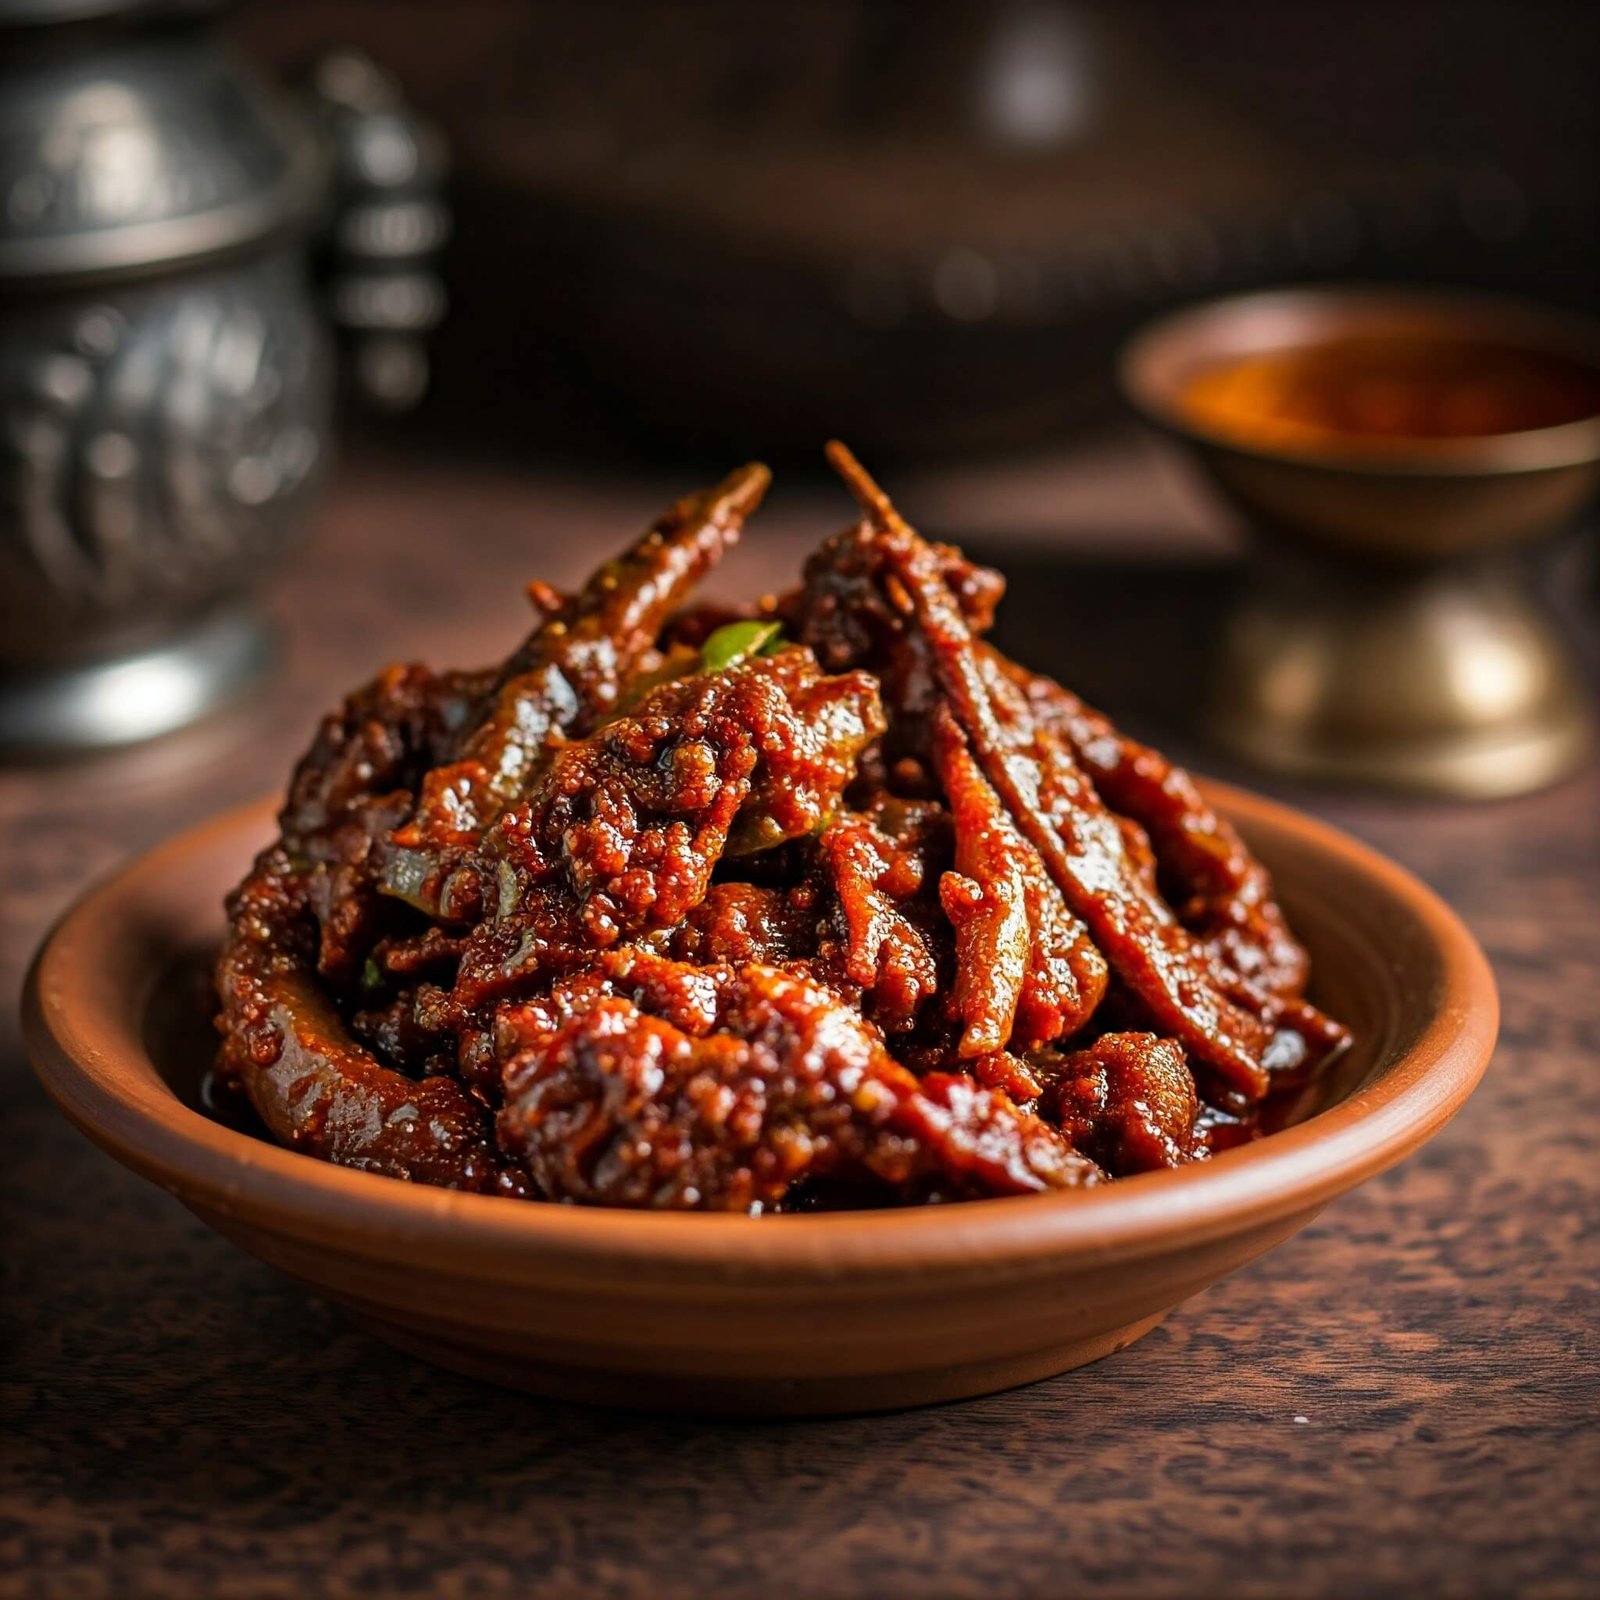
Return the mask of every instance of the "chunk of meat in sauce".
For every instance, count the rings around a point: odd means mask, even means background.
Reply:
[[[437,673],[416,664],[389,666],[321,722],[311,747],[296,767],[279,820],[281,836],[296,859],[306,861],[308,901],[320,927],[317,970],[334,985],[349,983],[372,943],[391,923],[390,910],[377,895],[378,853],[383,839],[409,809],[412,792],[473,714],[492,681],[488,673]]]
[[[863,521],[826,541],[807,562],[802,587],[779,604],[797,635],[831,671],[864,666],[878,677],[890,722],[887,761],[928,756],[931,716],[941,697],[932,655],[924,636],[906,628],[901,610],[891,600],[892,577],[879,534],[870,521]],[[952,546],[924,543],[929,561],[939,572],[972,633],[980,636],[989,629],[1005,583],[997,572],[974,563]]]
[[[1180,1165],[1194,1155],[1198,1100],[1182,1046],[1175,1040],[1141,1032],[1107,1033],[1085,1048],[1051,1061],[1048,1057],[1035,1058],[1038,1070],[1052,1079],[1041,1100],[1041,1109],[1075,1146],[1117,1176]]]
[[[610,980],[597,987],[592,972],[502,1020],[505,1102],[498,1121],[501,1143],[523,1161],[539,1191],[550,1198],[611,1205],[746,1210],[771,1208],[800,1180],[864,1175],[895,1187],[934,1183],[952,1195],[1009,1194],[1092,1184],[1100,1173],[1053,1129],[970,1079],[944,1073],[920,1081],[889,1057],[870,1024],[821,985],[796,974],[762,966],[676,968],[647,957],[628,962],[620,955]]]
[[[473,874],[459,898],[480,921],[467,941],[453,998],[460,1014],[511,996],[532,981],[575,969],[592,952],[676,928],[707,898],[715,869],[737,828],[758,830],[771,843],[813,829],[837,807],[859,751],[882,724],[875,683],[862,672],[823,678],[808,651],[795,649],[666,685],[588,739],[562,749],[540,777],[528,799],[500,816],[460,871]],[[802,730],[794,701],[807,694],[809,725]]]
[[[781,965],[809,960],[818,952],[821,894],[817,885],[809,880],[788,888],[734,881],[712,883],[701,903],[692,909],[672,937],[669,952],[679,961],[692,964],[716,963]]]

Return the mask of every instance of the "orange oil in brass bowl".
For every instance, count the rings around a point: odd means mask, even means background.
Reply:
[[[1600,415],[1600,373],[1561,354],[1432,330],[1402,331],[1393,337],[1355,332],[1318,343],[1222,357],[1200,367],[1181,390],[1180,403],[1195,424],[1248,448],[1297,452],[1414,457],[1439,441],[1472,440],[1562,428]]]

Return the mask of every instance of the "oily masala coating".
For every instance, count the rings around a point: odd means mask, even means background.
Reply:
[[[1187,775],[1055,683],[1009,660],[986,640],[1003,581],[911,528],[846,449],[828,453],[861,507],[861,520],[821,544],[792,593],[745,609],[690,606],[690,595],[762,500],[769,474],[754,464],[679,502],[573,595],[531,585],[537,625],[501,667],[463,673],[392,666],[326,718],[293,777],[275,839],[228,901],[228,934],[217,965],[220,1080],[244,1094],[273,1139],[318,1158],[402,1179],[530,1201],[764,1212],[958,1201],[1088,1186],[1201,1158],[1248,1133],[1273,1091],[1302,1083],[1346,1044],[1346,1032],[1303,997],[1308,968],[1260,863]]]

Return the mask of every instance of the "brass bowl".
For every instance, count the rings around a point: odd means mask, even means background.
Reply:
[[[1569,650],[1529,593],[1514,552],[1570,522],[1600,485],[1600,413],[1552,427],[1464,438],[1255,447],[1209,427],[1184,404],[1185,389],[1198,372],[1218,361],[1352,337],[1458,340],[1555,355],[1600,374],[1600,327],[1581,318],[1501,298],[1439,291],[1368,288],[1308,288],[1235,296],[1167,316],[1136,336],[1119,358],[1126,398],[1152,423],[1187,446],[1212,483],[1246,518],[1257,554],[1244,598],[1227,620],[1205,714],[1208,730],[1223,746],[1262,767],[1304,777],[1342,779],[1476,797],[1519,793],[1554,780],[1580,761],[1592,737],[1590,701]]]

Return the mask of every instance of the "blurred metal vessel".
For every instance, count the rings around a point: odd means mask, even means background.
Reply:
[[[1572,522],[1600,489],[1600,409],[1548,427],[1411,441],[1363,456],[1356,441],[1297,443],[1221,432],[1185,402],[1186,385],[1211,362],[1351,337],[1398,345],[1420,338],[1555,355],[1592,376],[1591,393],[1600,393],[1600,323],[1509,298],[1418,289],[1309,287],[1223,298],[1159,319],[1129,344],[1120,362],[1123,390],[1145,417],[1186,446],[1212,485],[1247,521],[1252,559],[1245,589],[1224,623],[1202,722],[1219,745],[1259,767],[1285,775],[1471,798],[1498,798],[1538,789],[1579,767],[1593,745],[1595,705],[1582,663],[1533,593],[1521,554]]]
[[[240,690],[269,658],[266,634],[247,597],[304,524],[327,452],[334,369],[331,324],[344,328],[362,386],[382,403],[406,403],[426,380],[419,340],[443,310],[431,259],[446,232],[437,141],[407,113],[385,77],[358,56],[322,61],[303,93],[270,86],[229,50],[215,28],[216,0],[11,0],[0,8],[0,415],[0,748],[65,751],[147,737],[188,721]],[[325,263],[323,288],[313,280],[313,257]]]

